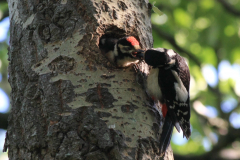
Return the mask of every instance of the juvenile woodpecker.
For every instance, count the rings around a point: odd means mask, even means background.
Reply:
[[[138,41],[135,37],[131,36],[128,36],[120,39],[112,38],[101,38],[99,45],[100,49],[102,50],[109,60],[110,62],[114,63],[119,67],[126,67],[133,63],[138,63],[139,61],[140,60],[136,58],[137,51],[141,48]]]
[[[161,104],[162,113],[165,119],[160,140],[160,151],[161,155],[164,154],[169,145],[171,138],[174,125],[179,133],[181,128],[183,132],[183,137],[189,138],[191,134],[190,123],[190,111],[189,96],[190,74],[189,69],[187,64],[184,58],[177,53],[171,49],[159,48],[156,49],[150,49],[137,53],[137,57],[145,60],[147,64],[153,67],[147,79],[147,90],[150,95],[155,101],[159,100]]]

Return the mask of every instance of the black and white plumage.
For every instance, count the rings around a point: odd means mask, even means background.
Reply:
[[[163,116],[165,117],[165,121],[163,126],[163,130],[160,139],[160,150],[161,154],[165,153],[165,152],[169,145],[171,138],[173,127],[174,125],[179,133],[182,128],[183,134],[187,139],[191,136],[190,121],[190,111],[189,96],[190,74],[189,69],[187,64],[184,58],[177,53],[171,49],[158,48],[156,49],[149,49],[145,51],[138,52],[137,57],[144,59],[147,64],[153,67],[147,79],[147,89],[148,93],[152,96],[154,100],[160,100]]]
[[[140,60],[136,58],[136,54],[139,49],[141,49],[139,43],[135,37],[131,36],[127,36],[120,39],[114,38],[101,38],[100,40],[99,47],[104,53],[109,60],[110,62],[114,63],[119,67],[126,67],[130,65],[131,64],[140,62],[138,61]]]

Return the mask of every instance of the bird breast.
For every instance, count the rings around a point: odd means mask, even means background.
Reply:
[[[161,89],[159,85],[158,80],[159,69],[157,68],[153,68],[150,72],[150,73],[147,79],[147,90],[150,95],[154,97],[154,99],[156,99],[161,100],[162,96],[162,94]]]

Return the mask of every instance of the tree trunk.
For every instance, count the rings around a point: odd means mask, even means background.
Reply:
[[[9,123],[4,150],[8,149],[9,159],[44,159],[48,160],[59,159],[112,160],[129,159],[160,159],[158,152],[159,117],[157,113],[148,102],[145,92],[135,80],[135,73],[132,67],[121,69],[114,67],[101,53],[98,47],[99,39],[102,35],[117,37],[122,37],[126,35],[132,35],[139,39],[143,48],[148,48],[152,46],[152,41],[150,15],[151,7],[146,0],[108,0],[104,1],[96,0],[59,0],[49,1],[45,0],[35,1],[25,0],[21,1],[15,0],[8,0],[11,24],[10,28],[9,69],[9,81],[12,88],[11,99],[11,113],[9,117]],[[146,64],[141,64],[142,68],[147,70]],[[171,151],[168,156],[172,157]]]

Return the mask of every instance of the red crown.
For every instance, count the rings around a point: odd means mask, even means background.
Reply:
[[[126,39],[126,40],[131,43],[132,46],[139,45],[139,42],[138,41],[135,37],[131,36]]]

